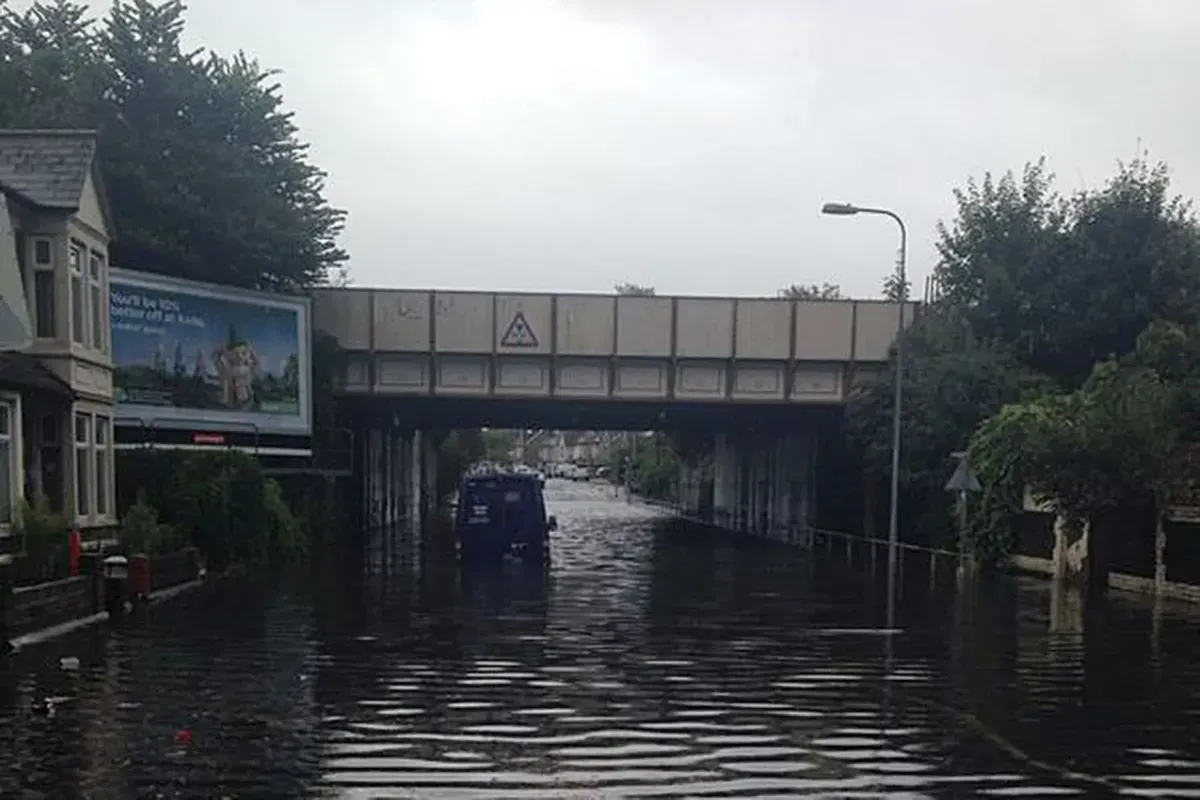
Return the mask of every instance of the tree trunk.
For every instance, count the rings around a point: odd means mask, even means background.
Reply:
[[[1154,577],[1156,593],[1161,595],[1167,578],[1166,562],[1165,562],[1167,538],[1165,527],[1165,505],[1158,503],[1155,510],[1155,541],[1154,545],[1155,555],[1155,564]]]
[[[1111,563],[1111,545],[1114,528],[1122,522],[1119,515],[1111,513],[1103,516],[1091,518],[1086,560],[1086,568],[1088,598],[1104,598],[1108,589],[1108,579]]]

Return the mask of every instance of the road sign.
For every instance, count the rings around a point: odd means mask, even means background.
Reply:
[[[964,458],[960,460],[954,472],[945,485],[945,490],[953,492],[979,492],[982,487],[976,475]]]
[[[508,348],[535,348],[539,346],[538,340],[533,330],[522,311],[517,311],[500,340],[500,346]]]

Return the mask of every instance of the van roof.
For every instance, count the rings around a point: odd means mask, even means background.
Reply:
[[[467,485],[490,481],[497,481],[507,483],[533,484],[540,485],[539,477],[534,473],[513,473],[496,471],[498,472],[477,473],[464,476],[463,483]]]

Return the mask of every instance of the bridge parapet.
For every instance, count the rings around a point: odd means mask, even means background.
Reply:
[[[314,293],[313,327],[336,337],[348,355],[342,390],[349,393],[548,397],[593,399],[842,403],[854,381],[882,368],[895,335],[900,304],[873,300],[800,300],[761,298],[504,293],[333,288]],[[918,303],[905,306],[906,324],[914,318]]]

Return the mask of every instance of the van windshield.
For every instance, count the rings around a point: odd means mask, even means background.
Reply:
[[[488,482],[467,485],[462,504],[466,525],[496,525],[508,528],[525,526],[537,523],[541,515],[541,504],[532,487],[509,483]]]

